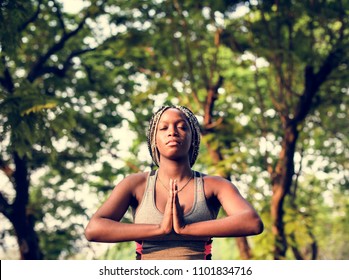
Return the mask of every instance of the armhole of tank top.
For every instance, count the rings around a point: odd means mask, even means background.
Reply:
[[[201,183],[201,187],[202,193],[203,198],[206,203],[206,206],[211,215],[212,220],[213,219],[216,219],[217,216],[219,211],[219,206],[217,210],[216,207],[210,207],[206,196],[205,194],[204,183],[204,179],[202,173],[195,171],[197,175],[199,181],[200,179]]]
[[[194,171],[195,182],[194,185],[195,189],[194,196],[194,201],[193,206],[190,212],[191,213],[194,211],[197,206],[197,203],[203,199],[206,201],[204,193],[204,191],[202,177],[201,173],[197,171]],[[189,213],[188,214],[189,216]]]
[[[146,184],[142,198],[142,199],[138,207],[136,208],[138,209],[134,209],[134,221],[135,221],[137,214],[143,205],[149,188],[149,184],[151,176],[154,176],[156,174],[156,170],[151,170],[148,175],[147,177]]]
[[[197,171],[195,171],[196,183],[196,192],[202,192],[205,199],[206,200],[205,194],[204,191],[204,184],[203,177],[201,173]]]
[[[200,174],[196,171],[193,172],[194,176],[194,198],[192,206],[190,210],[183,216],[186,217],[187,217],[191,215],[195,210],[197,206],[197,202],[199,201],[198,192],[199,189],[197,188],[199,187],[198,182],[199,177],[198,174]]]

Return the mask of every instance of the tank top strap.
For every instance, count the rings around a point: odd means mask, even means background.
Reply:
[[[148,209],[152,204],[153,206],[153,198],[156,178],[157,174],[157,170],[153,170],[151,171],[150,171],[147,177],[147,180],[143,196],[137,211],[136,210],[135,208],[132,208],[132,212],[133,220],[136,221],[144,218],[143,216],[145,215],[143,210],[141,210],[145,207]]]
[[[204,201],[205,199],[204,187],[202,174],[200,172],[196,171],[194,171],[195,183],[196,187],[196,191],[197,201]]]
[[[196,183],[195,181],[196,187],[196,202],[201,205],[199,206],[208,210],[212,219],[216,219],[217,216],[219,211],[220,207],[218,204],[214,206],[213,205],[209,205],[207,204],[205,192],[204,187],[204,181],[202,173],[195,171],[195,177]]]
[[[153,192],[155,187],[155,184],[157,176],[157,170],[151,170],[148,177],[146,188],[145,192]]]

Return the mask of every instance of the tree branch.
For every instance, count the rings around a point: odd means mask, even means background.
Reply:
[[[185,38],[184,39],[185,49],[186,59],[187,57],[188,72],[193,91],[192,89],[193,96],[195,100],[198,104],[203,105],[203,104],[199,99],[198,94],[197,96],[198,91],[196,87],[196,81],[194,73],[194,65],[192,57],[191,50],[188,40],[189,35],[188,32],[188,25],[186,20],[184,16],[183,15],[180,5],[177,0],[173,0],[173,4],[179,15],[180,16],[183,23],[182,25]]]
[[[218,89],[222,86],[224,79],[222,76],[219,76],[219,78],[215,85],[208,88],[208,93],[205,101],[204,112],[204,129],[207,130],[211,127],[213,122],[212,119],[212,114],[214,106],[214,104],[218,96]]]
[[[57,9],[56,14],[62,30],[63,30],[63,34],[66,34],[66,30],[65,25],[64,23],[62,13],[59,5],[55,0],[53,1],[54,3],[54,7]]]
[[[0,78],[0,83],[9,93],[13,92],[14,88],[14,86],[11,74],[8,67],[7,66],[6,59],[4,55],[3,56],[2,54],[1,59],[3,66],[4,69],[3,74],[5,76],[1,77]]]
[[[49,49],[44,55],[40,57],[36,63],[33,66],[27,77],[30,82],[32,82],[37,78],[43,73],[42,69],[47,61],[50,57],[52,55],[63,49],[65,44],[68,40],[79,32],[83,27],[86,22],[87,18],[89,17],[89,13],[87,12],[85,16],[81,21],[77,27],[77,28],[72,31],[68,33],[65,33],[58,42]]]
[[[94,51],[97,48],[88,48],[90,49],[78,50],[77,50],[71,53],[67,58],[63,64],[63,67],[51,66],[47,66],[42,68],[37,72],[37,76],[41,76],[42,75],[51,73],[56,75],[59,77],[64,77],[66,72],[68,71],[72,64],[71,63],[71,62],[73,58],[88,52]]]
[[[254,77],[254,81],[256,90],[257,97],[257,101],[261,110],[261,120],[260,125],[262,133],[262,135],[266,140],[268,132],[267,120],[264,114],[266,111],[265,105],[261,90],[258,84],[259,77],[259,73],[258,68],[256,64],[256,60],[254,60],[256,69]],[[268,162],[269,153],[267,149],[266,151],[263,160],[265,168],[271,175],[273,171],[273,169],[272,165]]]
[[[41,7],[40,7],[42,3],[42,0],[38,0],[38,3],[37,8],[33,15],[29,18],[18,28],[18,32],[21,32],[26,29],[29,24],[33,22],[37,19],[39,14],[41,10]]]
[[[311,108],[313,98],[323,83],[327,80],[329,75],[345,60],[345,51],[343,47],[344,33],[346,27],[345,18],[345,13],[343,9],[340,15],[340,19],[342,24],[340,29],[338,33],[339,35],[337,42],[333,46],[332,50],[326,58],[322,64],[318,72],[314,74],[314,69],[311,65],[306,66],[304,74],[305,76],[305,88],[303,93],[299,101],[299,107],[298,105],[294,120],[298,123],[304,120]],[[341,0],[339,4],[342,4]]]
[[[299,100],[299,104],[296,111],[294,120],[297,124],[304,120],[311,108],[313,98],[318,91],[322,84],[326,81],[328,77],[341,63],[345,53],[341,47],[338,47],[329,54],[325,60],[317,73],[314,73],[313,67],[308,65],[305,69],[305,88],[303,93]]]
[[[0,213],[2,213],[6,218],[10,219],[11,215],[11,206],[8,202],[7,200],[1,192],[0,193]]]

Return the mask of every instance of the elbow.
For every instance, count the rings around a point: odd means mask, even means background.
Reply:
[[[253,222],[251,223],[252,225],[252,235],[257,235],[261,234],[264,230],[264,224],[261,218],[257,215],[256,214],[253,218]]]
[[[91,242],[96,241],[97,241],[96,239],[97,233],[96,235],[96,230],[94,228],[93,224],[91,224],[91,221],[86,227],[84,231],[84,234],[86,239]]]

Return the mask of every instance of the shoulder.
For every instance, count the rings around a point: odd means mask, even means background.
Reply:
[[[202,174],[203,179],[205,188],[205,193],[206,191],[212,195],[217,196],[222,193],[227,191],[232,192],[237,192],[237,189],[235,185],[230,181],[220,176],[216,176],[212,175]]]
[[[138,185],[143,185],[147,182],[149,174],[149,172],[138,172],[140,173],[135,173],[128,175],[123,179],[121,181],[118,185],[122,185],[126,186],[131,189],[140,186]]]
[[[146,181],[149,175],[149,172],[140,172],[138,173],[134,173],[126,176],[123,180],[125,182],[134,184],[143,183]]]
[[[119,183],[117,183],[112,192],[110,197],[115,200],[123,200],[128,201],[132,204],[137,204],[141,199],[144,193],[145,188],[149,172],[138,172],[140,173],[135,173],[128,175],[122,179]]]
[[[230,187],[234,187],[234,184],[230,181],[220,176],[210,175],[205,174],[201,173],[205,184],[208,186],[217,186]]]
[[[134,195],[136,191],[140,189],[144,189],[149,173],[150,172],[138,172],[140,173],[135,173],[128,175],[119,182],[115,187],[116,190],[118,190],[126,192]]]

